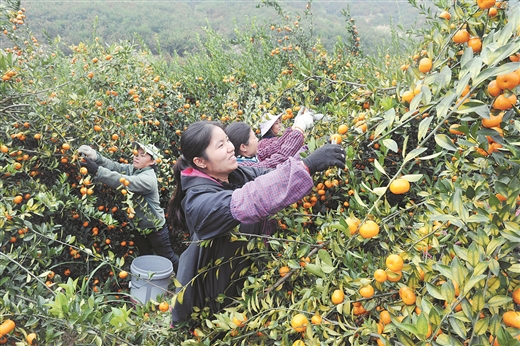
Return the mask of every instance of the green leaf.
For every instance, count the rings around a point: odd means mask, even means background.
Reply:
[[[435,136],[435,140],[437,144],[438,145],[444,149],[448,150],[449,151],[456,151],[458,148],[454,145],[449,137],[443,134],[438,134]]]
[[[428,331],[428,326],[429,324],[426,315],[421,313],[417,319],[416,326],[417,324],[417,331],[419,335],[425,336]]]
[[[309,263],[303,268],[311,274],[324,278],[326,277],[326,275],[322,269],[321,268],[321,267],[313,263]]]
[[[501,295],[497,295],[492,297],[491,298],[488,302],[488,306],[491,307],[505,306],[511,302],[512,300],[512,298],[508,296]]]
[[[437,106],[436,107],[437,114],[437,118],[442,119],[447,115],[447,113],[453,102],[456,99],[457,95],[453,93],[447,95],[443,98],[441,100]]]
[[[448,320],[453,329],[453,331],[463,339],[466,339],[467,337],[467,330],[463,322],[454,317],[450,317]]]
[[[482,319],[479,319],[475,325],[474,331],[476,335],[481,335],[486,333],[489,326],[489,317],[486,317]]]
[[[468,280],[464,286],[463,291],[464,292],[468,292],[476,285],[481,281],[486,278],[486,275],[480,274],[482,275],[478,275],[474,276]]]
[[[403,175],[401,178],[406,180],[410,182],[416,182],[422,179],[423,178],[423,174],[406,174],[408,175]]]
[[[385,175],[387,175],[384,168],[381,165],[378,160],[374,160],[373,162],[375,167],[376,167],[376,169]]]
[[[445,300],[445,299],[441,292],[439,288],[427,282],[426,285],[426,287],[428,292],[433,298],[441,300]]]
[[[440,93],[443,89],[448,87],[451,81],[451,75],[452,77],[451,69],[447,66],[445,64],[441,70],[435,77],[434,81],[432,85],[432,91],[434,95],[436,95]],[[445,115],[438,115],[438,117],[442,117]]]
[[[398,330],[402,330],[406,331],[415,335],[419,335],[418,330],[414,325],[406,323],[396,323],[396,328],[397,326]]]
[[[418,156],[422,153],[428,149],[424,147],[414,148],[411,152],[408,153],[404,159],[404,162],[408,162],[412,160]]]
[[[425,118],[420,122],[418,129],[418,141],[425,137],[428,131],[430,124],[433,119],[434,118],[430,116]]]
[[[396,142],[394,140],[386,138],[382,140],[382,144],[387,148],[397,153],[398,151],[398,146]]]

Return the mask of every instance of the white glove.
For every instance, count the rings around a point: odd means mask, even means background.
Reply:
[[[302,111],[303,107],[302,107],[299,112],[297,116],[295,117],[293,126],[296,127],[300,128],[304,131],[308,130],[312,128],[314,124],[314,120],[313,116],[311,112],[307,110],[306,111]]]
[[[97,152],[89,146],[85,145],[81,145],[78,149],[78,152],[93,160],[96,160],[97,158]]]

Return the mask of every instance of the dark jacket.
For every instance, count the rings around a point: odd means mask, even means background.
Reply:
[[[247,255],[247,240],[232,240],[232,231],[236,229],[241,233],[256,234],[266,233],[269,216],[300,199],[308,193],[313,185],[312,180],[301,161],[290,159],[273,171],[249,167],[238,167],[229,177],[229,184],[219,182],[195,169],[188,169],[182,172],[181,183],[186,195],[182,202],[192,242],[181,256],[177,278],[184,287],[183,300],[182,304],[176,303],[172,313],[172,322],[175,323],[184,319],[190,314],[194,306],[202,308],[208,306],[213,313],[220,310],[227,302],[220,304],[214,300],[221,293],[229,297],[239,295],[245,271],[252,261]]]

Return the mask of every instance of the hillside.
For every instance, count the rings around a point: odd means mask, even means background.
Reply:
[[[172,1],[132,0],[123,2],[100,1],[94,2],[61,1],[51,2],[21,1],[31,15],[28,24],[34,32],[45,32],[50,39],[60,36],[65,51],[69,45],[84,41],[93,35],[102,37],[108,42],[117,42],[121,40],[142,41],[156,53],[161,49],[164,54],[171,55],[176,52],[180,55],[196,50],[197,35],[203,34],[202,26],[208,26],[231,40],[234,36],[234,29],[255,22],[260,26],[266,23],[275,24],[281,21],[276,9],[276,5],[269,6],[257,0],[235,2],[197,1]],[[306,11],[307,1],[279,1],[278,3],[291,22],[301,16],[300,22],[311,30],[313,34],[320,38],[326,47],[331,48],[337,40],[338,36],[345,34],[345,17],[341,12],[349,11],[356,24],[361,40],[361,49],[368,51],[389,39],[391,25],[402,25],[405,29],[413,26],[418,13],[406,0],[400,0],[391,2],[377,1],[348,2],[344,1],[329,1],[311,2],[310,11]]]

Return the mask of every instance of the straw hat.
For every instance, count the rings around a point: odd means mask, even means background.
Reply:
[[[283,114],[284,113],[281,113],[277,115],[273,115],[269,113],[266,113],[263,117],[260,124],[261,135],[262,137],[270,130],[273,125]]]

